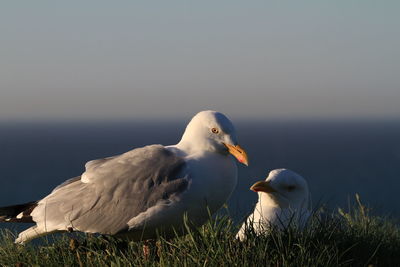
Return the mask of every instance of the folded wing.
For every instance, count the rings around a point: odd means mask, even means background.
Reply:
[[[55,189],[52,193],[40,201],[31,214],[38,227],[48,229],[47,231],[65,230],[70,229],[80,231],[113,235],[129,229],[128,222],[133,218],[157,205],[161,205],[166,209],[187,189],[189,182],[185,167],[185,161],[160,145],[153,145],[132,150],[121,155],[101,160],[92,161],[86,165],[87,169],[81,178],[77,177],[69,180]]]

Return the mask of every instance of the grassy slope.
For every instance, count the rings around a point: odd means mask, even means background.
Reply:
[[[234,238],[235,227],[227,217],[211,221],[196,231],[191,231],[188,235],[168,241],[161,238],[154,244],[150,244],[150,254],[146,256],[143,250],[143,243],[123,243],[90,236],[83,236],[72,242],[70,238],[65,236],[40,246],[27,245],[26,247],[12,244],[13,236],[9,233],[3,232],[0,242],[0,266],[141,266],[295,266],[364,266],[368,265],[379,266],[400,266],[400,228],[391,222],[378,217],[369,216],[364,206],[360,204],[349,213],[341,211],[322,220],[320,216],[314,216],[305,232],[292,229],[281,231],[272,230],[269,234],[258,236],[252,234],[250,228],[248,239],[241,243]]]

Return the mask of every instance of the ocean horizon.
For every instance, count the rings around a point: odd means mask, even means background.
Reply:
[[[359,194],[363,203],[372,208],[373,214],[394,217],[400,216],[400,208],[397,197],[400,184],[400,120],[376,120],[372,121],[340,120],[282,120],[250,121],[240,120],[235,122],[240,144],[248,151],[250,163],[248,167],[238,164],[239,175],[238,184],[228,203],[228,212],[237,222],[249,212],[257,199],[257,195],[248,189],[254,182],[264,179],[270,170],[278,168],[287,168],[297,172],[308,181],[314,208],[324,205],[333,210],[339,207],[346,208],[353,203],[355,194]],[[135,148],[150,144],[174,144],[178,142],[185,128],[187,121],[125,121],[103,122],[68,121],[58,122],[53,121],[31,122],[0,122],[0,206],[18,204],[42,198],[58,185],[67,179],[81,174],[87,161],[119,154]],[[10,224],[0,224],[1,228],[16,228]]]

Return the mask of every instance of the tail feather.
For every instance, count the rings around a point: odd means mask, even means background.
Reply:
[[[0,207],[0,222],[9,222],[30,223],[34,223],[30,214],[37,205],[37,201],[32,201],[34,202],[30,202],[23,204],[4,207]]]

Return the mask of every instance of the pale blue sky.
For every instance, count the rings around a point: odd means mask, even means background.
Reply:
[[[350,1],[341,1],[9,1],[3,2],[0,11],[0,120],[59,119],[97,119],[186,118],[203,109],[216,109],[238,118],[349,118],[358,117],[371,118],[400,117],[400,1]]]

